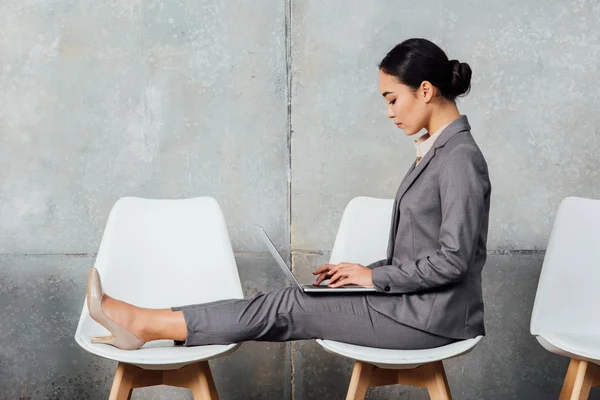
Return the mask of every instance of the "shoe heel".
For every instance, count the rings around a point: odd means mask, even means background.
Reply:
[[[123,350],[136,350],[140,348],[144,345],[144,341],[110,319],[106,315],[102,309],[102,302],[103,292],[99,274],[96,268],[92,267],[88,279],[88,290],[87,297],[88,311],[92,319],[107,329],[112,335],[91,338],[92,343],[103,344],[108,344]]]
[[[98,336],[94,337],[91,339],[91,343],[96,344],[110,344],[114,341],[115,337],[113,335],[110,335],[106,336]]]

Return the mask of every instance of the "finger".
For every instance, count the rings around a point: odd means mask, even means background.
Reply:
[[[335,284],[331,286],[333,288],[340,287],[344,286],[348,284],[348,278],[343,278],[345,279],[341,279],[335,283]]]
[[[343,286],[350,283],[350,281],[349,277],[344,277],[334,284],[329,286],[334,288]]]
[[[337,280],[343,277],[345,277],[345,274],[343,270],[340,270],[329,279],[329,284],[335,283]]]
[[[338,279],[341,271],[339,270],[332,270],[327,273],[330,283]]]
[[[326,266],[328,265],[326,264],[324,265],[322,265],[318,268],[313,271],[313,274],[317,275],[324,271]]]
[[[328,271],[328,275],[333,275],[343,269],[345,267],[342,265],[339,265],[335,266]]]
[[[345,284],[349,283],[353,283],[355,279],[354,278],[354,274],[352,271],[348,271],[347,267],[339,272],[339,275],[334,283],[339,283],[339,281],[345,280],[346,282]],[[332,282],[332,280],[330,280],[330,285]]]
[[[330,265],[329,264],[325,264],[315,270],[313,273],[315,275],[322,273],[328,270]]]
[[[329,285],[331,286],[339,277],[339,276],[337,273],[336,275],[329,277]]]
[[[316,279],[315,284],[318,285],[324,280],[327,278],[327,273],[321,273],[321,275]]]

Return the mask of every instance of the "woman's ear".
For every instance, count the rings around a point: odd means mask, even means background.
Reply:
[[[420,97],[425,101],[423,102],[428,103],[435,97],[437,89],[428,81],[424,81],[421,83],[420,90]]]

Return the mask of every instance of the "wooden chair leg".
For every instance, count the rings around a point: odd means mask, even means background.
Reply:
[[[428,390],[429,394],[431,400],[452,400],[450,389],[448,383],[447,378],[443,364],[441,361],[430,364],[430,371],[428,371],[428,375],[426,378],[426,386]]]
[[[128,368],[128,364],[122,363],[118,363],[118,364],[114,378],[112,388],[109,396],[109,400],[129,400],[131,396],[133,388],[133,376],[130,369]]]
[[[571,359],[560,393],[559,400],[569,400],[573,391],[575,380],[579,366],[580,360],[575,359]]]
[[[197,364],[197,372],[195,377],[191,381],[189,386],[192,391],[195,400],[219,400],[218,394],[215,385],[211,371],[208,362],[205,361]]]
[[[600,384],[600,368],[598,365],[582,360],[572,359],[569,366],[560,394],[559,400],[584,400],[588,399],[591,388]]]
[[[349,388],[347,393],[346,400],[363,400],[370,385],[371,381],[372,374],[375,367],[373,365],[359,361],[355,361],[352,376],[350,382]]]
[[[396,370],[379,368],[367,363],[355,361],[354,368],[346,400],[363,400],[369,387],[390,385],[395,384],[400,384],[427,388],[431,400],[452,400],[451,394],[442,361],[425,364],[417,368]]]
[[[129,400],[133,389],[157,385],[166,385],[186,388],[191,389],[195,400],[219,400],[218,394],[216,388],[209,365],[207,361],[203,361],[188,365],[177,370],[146,370],[129,364],[123,363],[118,364],[110,395],[109,400]]]
[[[163,384],[172,386],[176,386],[191,389],[195,400],[217,400],[219,399],[208,361],[204,361],[192,364],[177,370],[163,371]]]

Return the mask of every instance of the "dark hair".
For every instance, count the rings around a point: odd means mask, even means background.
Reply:
[[[440,90],[442,96],[453,101],[456,97],[465,95],[469,92],[472,73],[470,66],[457,60],[450,60],[442,49],[427,39],[412,38],[405,41],[395,46],[383,59],[379,65],[380,70],[387,74],[395,77],[402,83],[414,89],[418,89],[423,81],[427,81]]]

